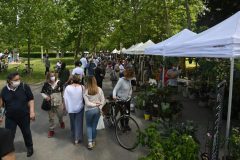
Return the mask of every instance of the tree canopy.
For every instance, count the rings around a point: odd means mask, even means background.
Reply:
[[[105,0],[0,0],[0,49],[9,48],[18,48],[24,51],[30,46],[30,51],[40,51],[40,45],[46,50],[53,49],[60,51],[74,51],[78,55],[81,51],[87,50],[91,52],[95,52],[101,50],[110,50],[117,48],[123,47],[127,48],[133,44],[146,41],[150,39],[155,42],[159,42],[173,35],[183,29],[188,28],[194,31],[199,31],[203,29],[198,26],[209,26],[205,17],[209,16],[211,12],[215,12],[214,5],[215,1],[195,0]],[[234,2],[231,6],[236,6]]]

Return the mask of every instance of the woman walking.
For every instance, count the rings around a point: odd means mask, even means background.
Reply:
[[[77,75],[73,75],[72,80],[72,84],[67,86],[64,92],[64,100],[66,109],[69,114],[71,131],[72,138],[74,139],[74,144],[76,145],[83,141],[83,121],[84,109],[83,96],[84,92],[84,88],[81,84],[80,86],[81,77]]]
[[[63,89],[60,80],[57,79],[57,75],[53,72],[48,72],[47,75],[46,81],[43,86],[41,93],[43,98],[47,100],[47,101],[51,101],[51,108],[48,112],[49,118],[49,127],[48,136],[49,138],[53,137],[55,133],[54,131],[55,125],[54,121],[55,115],[57,115],[60,125],[60,126],[63,130],[65,127],[65,125],[63,121],[63,108],[62,93]]]
[[[86,90],[84,96],[85,103],[86,119],[87,132],[88,140],[88,149],[92,149],[96,144],[96,140],[97,130],[96,130],[98,122],[100,115],[101,110],[105,103],[104,93],[103,92],[101,88],[97,86],[97,84],[96,80],[94,76],[89,76],[87,79]]]

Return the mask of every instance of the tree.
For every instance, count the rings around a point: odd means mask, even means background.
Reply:
[[[115,19],[118,20],[117,23],[114,23],[114,29],[109,36],[102,40],[106,42],[111,42],[114,46],[110,46],[114,49],[119,42],[115,42],[121,40],[125,47],[128,47],[133,44],[138,43],[142,41],[144,42],[150,39],[156,42],[161,41],[169,37],[178,32],[184,28],[190,27],[195,31],[195,24],[197,20],[198,15],[204,12],[205,8],[203,1],[193,0],[189,0],[186,7],[186,0],[173,1],[171,0],[158,1],[148,0],[139,0],[129,1],[117,1],[116,6],[115,5],[117,11]],[[189,27],[189,21],[192,22]]]

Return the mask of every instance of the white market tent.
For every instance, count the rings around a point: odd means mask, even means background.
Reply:
[[[133,45],[127,49],[123,51],[122,52],[122,53],[127,54],[128,50],[133,49],[131,48],[135,47],[135,45]]]
[[[144,43],[144,44],[137,47],[133,49],[133,53],[136,55],[143,55],[145,50],[145,48],[149,47],[154,45],[155,43],[150,40],[148,40],[148,41]]]
[[[229,137],[230,125],[231,116],[232,100],[233,79],[234,63],[234,58],[240,57],[240,12],[237,13],[222,22],[211,28],[197,35],[188,41],[178,45],[169,46],[166,51],[165,56],[184,57],[205,57],[226,58],[230,58],[231,62],[230,79],[229,89],[228,110],[227,122],[226,131],[226,140],[228,141]],[[226,142],[225,151],[226,151],[227,144]]]
[[[197,34],[187,29],[183,29],[182,31],[167,39],[161,42],[146,48],[145,50],[145,54],[148,55],[163,55],[164,53],[165,48],[169,45],[178,44],[186,41],[190,39]]]
[[[121,52],[119,51],[115,48],[111,53],[115,54],[119,54]]]
[[[143,45],[143,43],[141,42],[137,44],[132,47],[131,47],[124,52],[127,54],[134,54],[135,49]]]
[[[121,53],[124,53],[126,50],[126,48],[122,48],[121,51]]]
[[[183,29],[183,30],[171,37],[161,42],[146,48],[145,51],[145,55],[160,55],[164,56],[165,50],[167,47],[172,45],[181,43],[186,41],[192,38],[197,35],[197,34],[187,29]],[[164,86],[164,77],[163,75],[162,77],[162,86]],[[163,74],[164,76],[165,69],[163,68]]]

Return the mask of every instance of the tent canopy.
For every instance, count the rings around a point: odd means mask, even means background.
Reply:
[[[113,54],[117,54],[120,53],[116,48],[112,51]]]
[[[197,35],[185,42],[180,44],[168,46],[166,50],[166,56],[191,57],[211,57],[222,58],[239,57],[240,55],[240,12],[237,12],[237,13],[222,22],[211,28]]]
[[[127,49],[123,51],[121,51],[125,54],[127,54],[128,50],[133,49],[131,48],[135,47],[135,45],[133,45]]]
[[[139,54],[144,54],[145,48],[149,47],[155,44],[155,43],[150,40],[148,40],[148,41],[144,43],[144,44],[139,46],[135,48],[134,47],[134,51],[133,49],[134,54],[141,55]]]
[[[161,42],[146,48],[145,50],[145,54],[148,55],[164,55],[164,51],[167,46],[169,45],[178,44],[185,41],[189,40],[191,38],[197,34],[187,29],[185,29],[175,35]]]
[[[134,54],[135,49],[143,45],[143,43],[141,42],[131,47],[124,52],[127,54]]]
[[[124,53],[126,50],[126,48],[122,48],[121,52]]]

